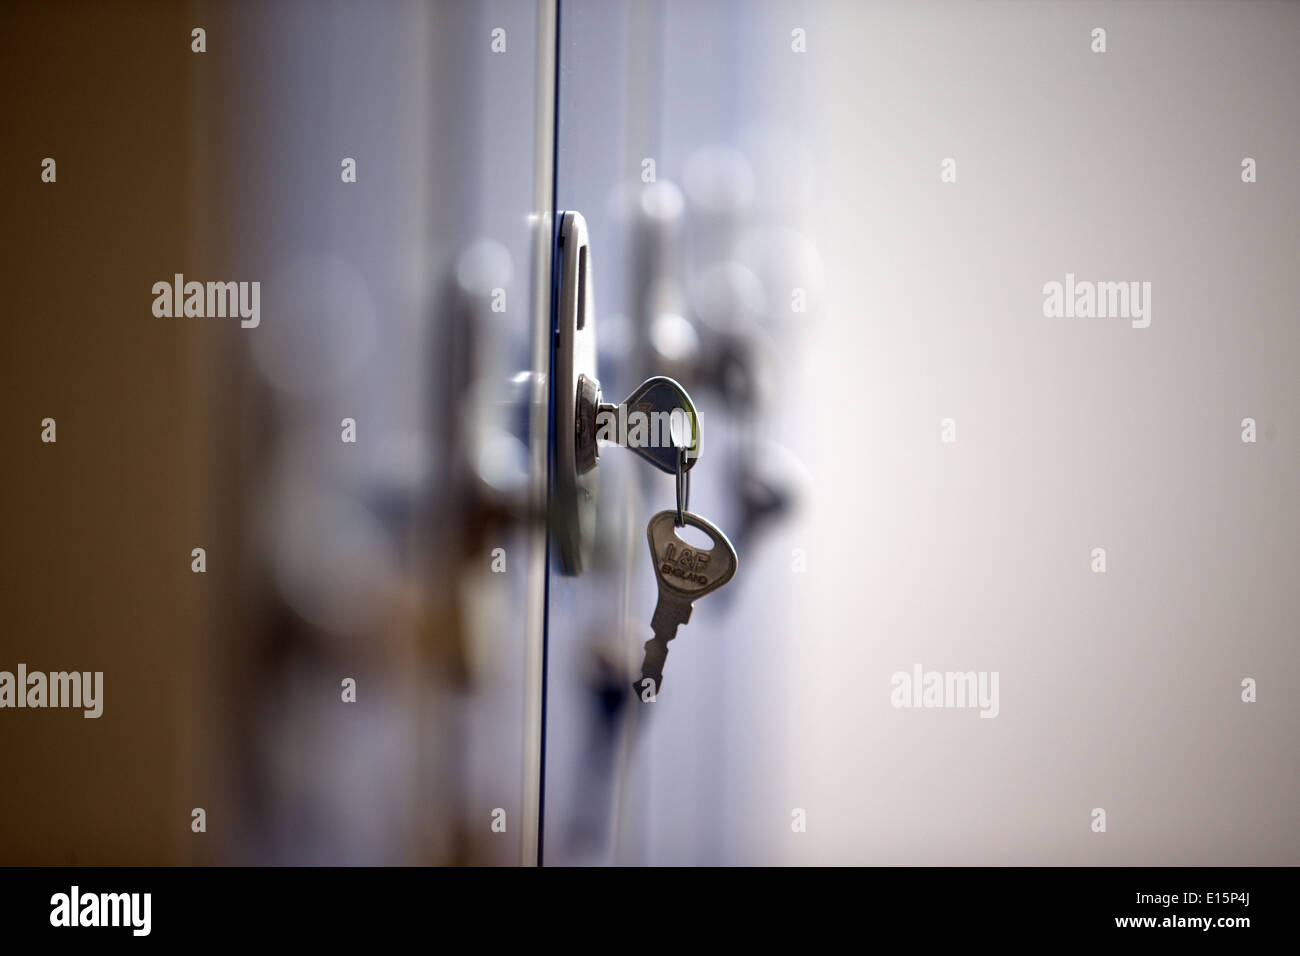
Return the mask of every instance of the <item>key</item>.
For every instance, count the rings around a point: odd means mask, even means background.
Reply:
[[[700,550],[682,541],[675,533],[678,510],[658,512],[649,523],[647,532],[658,585],[658,598],[651,624],[654,637],[645,644],[641,679],[634,687],[644,701],[652,701],[662,687],[663,671],[668,651],[668,642],[675,638],[678,628],[689,621],[695,601],[727,583],[734,575],[738,565],[737,554],[727,537],[708,521],[689,512],[681,513],[684,523],[704,531],[714,542],[711,550]]]
[[[698,417],[690,396],[679,383],[665,376],[655,376],[642,383],[621,403],[630,415],[633,411],[648,417],[647,444],[635,444],[625,433],[622,437],[625,446],[665,473],[674,474],[678,468],[678,449],[683,446],[689,450],[684,462],[687,471],[693,467],[698,459],[700,450]],[[608,407],[617,414],[618,405]]]
[[[601,441],[611,442],[625,447],[667,474],[676,474],[680,447],[689,450],[683,465],[686,470],[693,468],[701,452],[699,418],[690,396],[678,382],[664,376],[655,376],[642,383],[620,404],[606,404],[599,382],[580,375],[576,398],[575,443],[576,468],[580,475],[590,471],[598,462]]]

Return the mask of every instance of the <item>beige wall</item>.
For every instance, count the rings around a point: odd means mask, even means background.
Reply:
[[[807,350],[802,421],[818,424],[805,443],[820,489],[803,529],[810,572],[794,583],[801,651],[792,661],[787,801],[809,809],[808,834],[789,836],[788,858],[799,862],[1131,864],[1294,864],[1299,861],[1296,668],[1300,530],[1296,371],[1300,350],[1293,287],[1296,250],[1300,6],[1268,3],[842,4],[811,7],[807,66],[818,111],[816,208],[832,298]],[[1152,281],[1152,324],[1142,330],[1121,319],[1044,319],[1042,285],[1070,271],[1085,279]],[[890,676],[917,663],[931,670],[1000,671],[1000,715],[892,708]],[[1239,162],[1256,157],[1260,181],[1242,184]],[[1108,29],[1108,53],[1090,53],[1090,31]],[[1242,678],[1258,679],[1259,702],[1241,703]],[[940,183],[942,158],[958,160],[958,182]],[[1090,572],[1092,548],[1107,548],[1108,572]],[[1258,420],[1258,443],[1242,444],[1240,421]],[[940,443],[940,421],[955,418],[957,442]],[[1095,807],[1109,813],[1104,836],[1089,830]]]

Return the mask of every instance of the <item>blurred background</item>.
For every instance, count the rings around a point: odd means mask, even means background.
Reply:
[[[891,3],[640,0],[12,4],[0,11],[5,137],[4,478],[0,669],[104,671],[104,717],[50,710],[0,711],[0,864],[1295,864],[1300,858],[1296,631],[1300,533],[1294,297],[1299,6],[1280,3]],[[675,502],[673,479],[617,447],[599,456],[591,561],[580,576],[563,575],[546,523],[556,421],[550,384],[555,211],[580,210],[588,223],[598,372],[608,402],[655,374],[681,381],[699,409],[703,441],[689,503],[735,543],[741,570],[680,630],[653,706],[628,696],[657,597],[645,523]],[[1042,318],[1042,285],[1065,275],[1153,282],[1153,324]],[[891,707],[892,673],[924,669],[1000,672],[1000,716]],[[178,273],[199,281],[261,281],[261,323],[152,316],[150,287]],[[1246,415],[1259,420],[1258,444],[1239,440]],[[58,443],[39,442],[44,417],[57,418]],[[1259,161],[1259,182],[1241,183],[1244,156]],[[1245,677],[1259,680],[1258,703],[1240,701]],[[1108,572],[1091,572],[1093,548],[1107,548]],[[57,182],[40,181],[45,156],[57,158]]]

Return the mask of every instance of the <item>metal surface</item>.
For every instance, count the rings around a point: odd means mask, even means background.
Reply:
[[[655,636],[645,644],[642,677],[634,687],[646,699],[652,699],[662,687],[664,665],[668,650],[668,642],[674,639],[680,626],[689,622],[694,602],[703,596],[720,588],[733,578],[738,566],[738,557],[729,540],[717,527],[697,515],[687,512],[682,517],[685,524],[704,531],[713,541],[713,549],[705,550],[693,547],[679,538],[675,531],[678,515],[675,509],[658,513],[649,522],[647,533],[659,594],[651,625]]]
[[[569,575],[580,575],[589,561],[594,533],[595,511],[595,479],[588,454],[584,454],[585,470],[580,468],[577,451],[578,397],[583,377],[596,381],[596,344],[587,229],[584,218],[576,211],[561,212],[557,248],[559,285],[555,363],[555,445],[552,525],[562,570]]]
[[[685,525],[685,513],[689,511],[690,479],[687,466],[688,460],[686,449],[679,449],[677,457],[676,482],[676,505],[677,515],[676,526],[681,527]]]
[[[585,375],[579,375],[575,414],[575,462],[578,475],[585,475],[597,465],[599,456],[599,446],[597,438],[598,415],[608,407],[601,403],[602,396],[599,382],[592,377]]]
[[[654,376],[642,383],[619,405],[602,405],[600,410],[615,416],[617,423],[616,441],[667,474],[678,474],[680,452],[685,451],[685,471],[693,467],[702,450],[698,413],[690,396],[678,382],[666,376]],[[636,429],[628,427],[634,422],[633,413],[645,416],[643,437],[637,438]]]

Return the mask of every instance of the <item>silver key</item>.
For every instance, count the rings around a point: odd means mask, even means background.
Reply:
[[[668,510],[656,514],[649,523],[647,532],[658,585],[659,594],[651,625],[654,637],[646,642],[641,679],[634,687],[645,702],[653,700],[661,688],[669,641],[673,640],[679,627],[689,621],[694,601],[726,584],[734,575],[738,565],[736,550],[723,533],[708,521],[689,512],[682,512],[683,522],[704,531],[714,542],[711,550],[700,550],[682,541],[675,533],[678,511]]]
[[[599,382],[584,375],[579,377],[576,399],[575,457],[578,474],[585,474],[595,467],[600,456],[600,441],[609,441],[629,449],[665,473],[674,474],[681,468],[688,471],[695,466],[701,452],[699,418],[689,394],[678,382],[663,376],[650,377],[618,405],[606,403]],[[638,431],[634,416],[640,417],[643,426]],[[687,449],[688,454],[679,461],[681,448]]]

